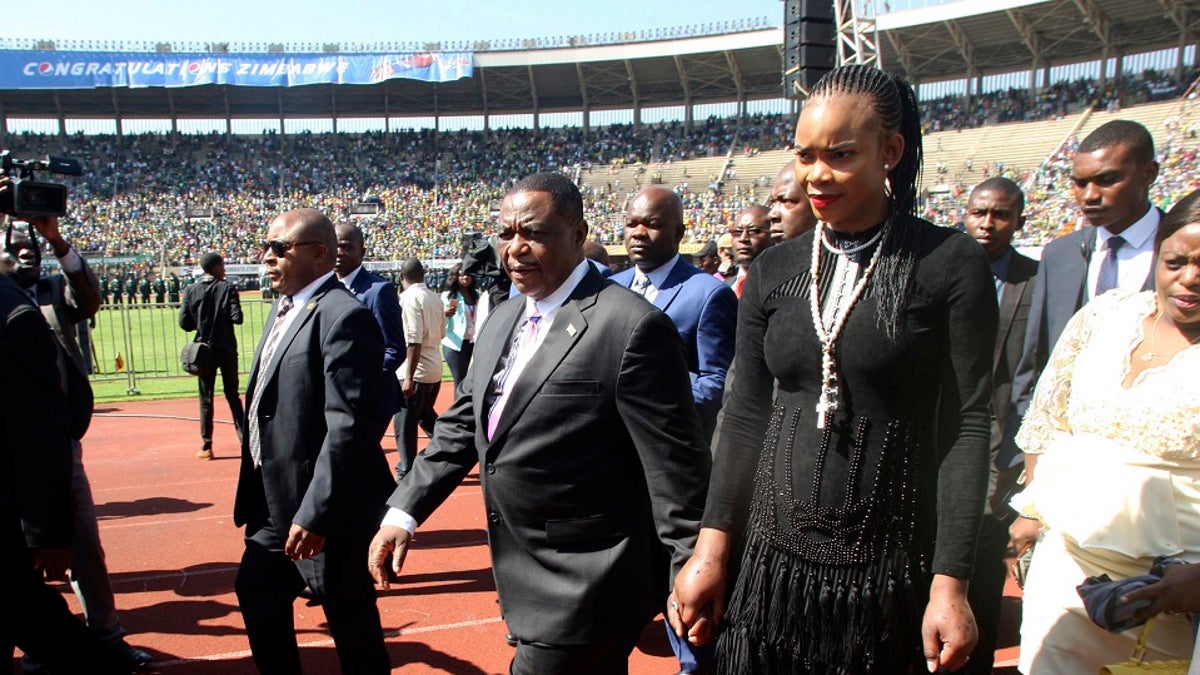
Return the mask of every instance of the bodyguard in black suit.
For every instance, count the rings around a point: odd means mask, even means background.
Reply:
[[[999,308],[999,321],[992,376],[993,394],[991,404],[991,452],[987,502],[981,527],[974,571],[969,588],[968,597],[979,631],[979,641],[962,673],[989,675],[992,671],[1003,592],[1007,574],[1005,559],[1008,542],[1008,527],[1014,516],[1005,503],[1021,471],[1018,457],[1004,443],[1006,421],[1012,414],[1011,391],[1012,376],[1022,352],[1038,262],[1016,251],[1011,244],[1014,234],[1024,226],[1024,197],[1019,187],[1007,178],[995,177],[980,183],[969,196],[965,221],[966,231],[985,248],[996,282]]]
[[[217,371],[221,373],[223,390],[239,439],[243,436],[244,412],[239,392],[237,344],[234,326],[244,323],[238,290],[225,281],[225,267],[223,257],[215,252],[210,252],[201,257],[201,265],[204,275],[200,282],[189,286],[184,293],[178,320],[179,326],[185,331],[196,331],[195,340],[209,344],[213,367],[198,375],[202,447],[196,457],[205,460],[212,460],[213,409],[214,388]]]
[[[392,282],[362,266],[365,255],[365,240],[362,230],[355,224],[339,224],[336,228],[338,245],[335,267],[338,278],[373,314],[382,331],[384,343],[381,375],[383,379],[380,401],[384,419],[390,419],[401,408],[402,396],[395,372],[403,361],[406,350],[401,312],[396,287]],[[381,434],[386,433],[386,425]]]
[[[14,644],[41,662],[64,673],[127,673],[117,654],[107,649],[100,639],[74,617],[60,593],[42,581],[64,579],[71,559],[75,509],[72,488],[73,455],[70,418],[58,367],[59,352],[46,321],[22,289],[6,275],[0,274],[0,355],[6,379],[0,390],[0,533],[0,578],[4,578],[7,616],[0,624],[0,660],[10,661]]]
[[[519,643],[510,669],[513,674],[626,673],[628,655],[645,623],[662,609],[667,589],[695,542],[710,462],[693,402],[682,342],[669,317],[629,291],[604,280],[582,256],[587,229],[579,190],[562,174],[536,174],[519,182],[501,203],[501,258],[521,296],[499,305],[480,331],[473,363],[452,407],[439,420],[432,440],[388,501],[392,508],[371,545],[370,563],[377,582],[386,587],[385,556],[395,550],[393,569],[399,572],[415,526],[430,516],[476,464],[480,464],[494,574],[504,618]]]
[[[337,241],[332,223],[318,211],[301,209],[283,214],[270,225],[262,261],[280,299],[267,322],[248,385],[248,415],[234,515],[236,525],[246,525],[246,546],[235,584],[256,666],[264,673],[293,675],[301,672],[291,605],[306,585],[322,603],[344,674],[390,673],[372,582],[367,572],[365,550],[383,512],[381,504],[394,485],[379,443],[382,426],[378,404],[383,346],[380,329],[373,316],[333,275]]]

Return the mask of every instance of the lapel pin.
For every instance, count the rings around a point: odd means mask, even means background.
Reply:
[[[568,324],[566,331],[569,336],[573,337],[577,334],[577,330],[573,324]]]
[[[310,310],[314,309],[316,305],[316,301],[314,300],[310,300],[306,306],[306,309]]]

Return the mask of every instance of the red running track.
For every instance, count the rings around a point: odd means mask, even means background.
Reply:
[[[247,675],[255,673],[232,585],[242,550],[242,533],[231,521],[238,467],[236,435],[218,397],[216,430],[213,461],[203,462],[193,457],[200,444],[195,399],[101,404],[84,443],[84,454],[122,623],[130,631],[129,642],[150,651],[155,659],[148,672],[169,675]],[[506,629],[500,617],[488,555],[479,477],[473,473],[420,530],[399,582],[380,594],[379,605],[394,673],[417,674],[491,675],[506,672],[512,651],[503,640]],[[300,599],[295,604],[296,628],[307,673],[339,673],[332,642],[325,629],[323,610]],[[678,670],[659,624],[651,624],[631,657],[633,675],[667,675]],[[1016,633],[1011,610],[997,663],[1012,664],[1016,655]],[[438,410],[448,407],[451,387],[442,387]],[[389,435],[384,441],[390,462],[394,462],[395,447]],[[66,584],[61,587],[74,611],[80,608]],[[1015,597],[1009,597],[1005,609],[1018,607]]]

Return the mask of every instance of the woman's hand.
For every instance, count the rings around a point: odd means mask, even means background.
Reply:
[[[726,600],[725,596],[729,537],[725,532],[705,527],[700,533],[695,552],[676,577],[674,589],[667,600],[666,617],[677,637],[686,638],[692,645],[703,645],[715,638],[718,626],[724,614]]]
[[[1040,520],[1024,517],[1017,517],[1010,526],[1009,530],[1010,538],[1009,547],[1014,555],[1019,556],[1035,543],[1041,534],[1042,524]]]
[[[978,631],[973,614],[967,600],[968,581],[944,575],[935,575],[930,590],[930,599],[925,611],[922,629],[923,647],[928,669],[932,673],[941,668],[956,672],[966,664],[978,640]]]

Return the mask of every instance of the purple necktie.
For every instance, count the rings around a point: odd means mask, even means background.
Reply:
[[[525,350],[532,349],[535,342],[538,326],[541,316],[535,308],[535,313],[528,316],[514,336],[509,352],[502,368],[493,379],[495,397],[488,416],[487,436],[488,440],[492,439],[511,390],[508,381],[513,370]]]

